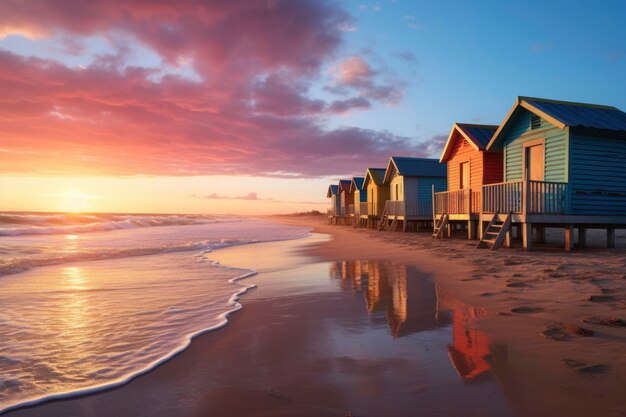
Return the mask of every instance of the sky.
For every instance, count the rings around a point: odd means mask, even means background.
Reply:
[[[622,1],[412,1],[230,0],[133,1],[129,0],[2,0],[0,10],[0,210],[266,214],[325,209],[328,183],[364,174],[367,167],[385,167],[390,155],[438,157],[454,122],[499,124],[519,95],[612,105],[626,111],[626,4]]]

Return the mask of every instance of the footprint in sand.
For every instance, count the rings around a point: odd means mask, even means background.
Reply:
[[[605,373],[609,371],[609,367],[608,365],[600,364],[595,364],[597,365],[586,366],[578,369],[578,372],[585,375],[591,375],[596,374]]]
[[[563,362],[569,367],[584,375],[592,375],[604,373],[608,372],[610,368],[608,365],[602,364],[588,365],[584,362],[573,359],[563,359]]]
[[[543,308],[535,307],[530,307],[525,306],[521,307],[518,307],[511,309],[511,312],[525,314],[529,314],[536,313],[544,311],[544,309]]]
[[[529,285],[523,282],[519,281],[513,281],[507,284],[506,283],[506,287],[515,288],[529,287]]]
[[[587,300],[593,302],[604,302],[615,301],[615,297],[610,295],[590,295]]]
[[[569,323],[564,324],[562,323],[556,323],[556,324],[548,326],[548,328],[541,333],[543,337],[549,338],[553,340],[562,341],[566,340],[569,335],[574,335],[578,336],[589,337],[594,335],[594,331]]]
[[[584,322],[596,325],[600,325],[618,327],[626,327],[626,320],[618,318],[604,318],[593,316],[583,320]]]
[[[561,327],[557,326],[549,326],[548,328],[541,333],[541,335],[547,338],[558,341],[563,341],[567,338],[567,334]]]
[[[523,277],[524,275],[520,273],[515,273],[511,276],[514,277]]]

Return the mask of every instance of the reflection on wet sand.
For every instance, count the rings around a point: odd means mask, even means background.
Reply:
[[[385,318],[393,337],[401,337],[417,332],[435,329],[451,322],[448,314],[439,314],[437,308],[437,291],[435,285],[427,279],[420,279],[417,271],[404,265],[397,265],[392,263],[375,261],[346,261],[331,264],[331,277],[341,279],[344,286],[364,294],[367,311],[374,322]]]
[[[449,357],[454,368],[463,381],[476,381],[476,377],[489,375],[490,366],[487,359],[490,355],[490,341],[486,334],[474,328],[474,320],[485,314],[483,310],[464,304],[450,296],[446,291],[429,280],[419,276],[419,272],[412,268],[387,262],[358,260],[332,263],[330,275],[337,279],[341,279],[343,286],[357,292],[363,292],[367,310],[373,320],[380,319],[384,315],[393,337],[400,337],[423,331],[434,330],[452,323],[452,343],[448,346]]]
[[[484,314],[484,311],[478,308],[467,306],[462,306],[453,309],[453,322],[452,343],[448,348],[450,359],[459,376],[466,381],[473,381],[475,378],[486,375],[486,372],[490,370],[490,366],[487,360],[491,355],[490,342],[488,337],[484,332],[474,329],[472,325],[475,319]]]

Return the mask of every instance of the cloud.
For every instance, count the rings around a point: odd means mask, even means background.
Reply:
[[[264,200],[259,198],[257,192],[251,192],[246,195],[242,196],[225,196],[219,195],[215,193],[206,195],[192,194],[191,197],[194,198],[206,199],[219,200]]]
[[[214,193],[206,195],[196,194],[192,194],[190,197],[192,198],[214,200],[235,200],[258,201],[264,201],[272,203],[280,203],[303,204],[327,205],[328,203],[325,201],[299,201],[277,200],[269,198],[260,198],[256,192],[251,192],[246,195],[242,196],[225,196]]]
[[[27,8],[17,7],[14,2],[0,2],[0,34],[28,33],[33,37],[47,37],[68,53],[85,55],[89,38],[106,39],[112,50],[78,66],[0,50],[0,148],[11,151],[0,153],[0,174],[41,175],[249,175],[289,177],[317,177],[346,172],[360,172],[364,166],[383,163],[390,154],[411,154],[416,152],[412,139],[387,132],[353,127],[329,128],[328,118],[335,114],[368,109],[377,102],[394,103],[402,97],[402,84],[356,55],[338,63],[334,89],[341,97],[328,101],[313,97],[313,85],[326,77],[325,68],[335,62],[344,45],[342,24],[352,19],[337,3],[317,0],[281,1],[252,0],[244,2],[185,0],[179,2],[32,0]],[[136,51],[141,48],[150,50],[164,65],[149,66],[138,59]],[[188,66],[198,77],[163,73],[162,66]]]
[[[362,58],[357,56],[352,56],[339,63],[331,68],[330,72],[334,77],[335,85],[328,87],[329,91],[337,93],[344,93],[350,89],[358,92],[362,97],[394,104],[398,102],[402,96],[402,90],[400,82],[396,80],[388,80],[381,82],[378,79],[379,74],[371,67],[369,63]]]

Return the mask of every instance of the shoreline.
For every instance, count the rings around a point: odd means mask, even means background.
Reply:
[[[567,264],[573,257],[558,253],[532,253],[541,261],[532,264],[528,255],[508,250],[499,268],[491,267],[480,269],[486,265],[484,251],[479,251],[472,261],[472,268],[467,268],[468,241],[455,240],[443,242],[431,241],[430,235],[394,234],[323,225],[325,219],[274,217],[269,220],[301,226],[314,227],[314,232],[332,235],[332,240],[299,245],[298,254],[315,262],[354,261],[359,259],[384,260],[411,265],[430,275],[463,302],[486,310],[490,314],[474,322],[475,328],[488,333],[496,345],[516,347],[512,351],[541,365],[517,382],[517,388],[502,387],[521,415],[549,415],[548,411],[559,410],[574,415],[585,415],[589,410],[600,411],[609,406],[615,414],[624,411],[619,390],[625,374],[624,343],[624,329],[591,324],[583,324],[597,332],[595,336],[586,338],[568,335],[566,341],[557,341],[540,336],[550,323],[558,323],[573,312],[571,306],[555,310],[544,306],[549,290],[525,283],[529,271],[515,280],[526,285],[507,287],[510,282],[503,278],[509,267],[508,275],[519,274],[520,267],[530,267],[530,275],[550,269],[559,274],[558,268]],[[163,378],[180,362],[193,361],[207,345],[209,339],[215,340],[223,336],[226,344],[244,330],[230,324],[218,332],[205,333],[170,361],[120,387],[69,399],[50,402],[37,406],[15,410],[6,415],[37,415],[40,409],[53,416],[84,409],[91,404],[106,402],[108,397],[121,399],[129,403],[116,410],[123,410],[123,415],[132,415],[136,406],[146,403],[134,398],[132,392],[140,391],[143,397],[152,397],[156,386],[167,384]],[[578,289],[588,291],[601,285],[613,291],[614,302],[592,304],[582,316],[623,314],[624,280],[617,276],[624,265],[624,252],[621,248],[608,253],[586,254],[580,266],[586,274],[599,258],[605,265],[604,274],[611,277]],[[523,388],[545,369],[555,376],[555,381],[567,379],[567,390],[558,391],[543,402],[541,390]],[[246,294],[243,313],[234,315],[232,321],[244,321],[248,301],[254,306],[275,302],[281,298],[267,293],[267,299],[259,296],[265,290]],[[560,282],[559,291],[571,291],[569,279],[552,277]],[[511,312],[519,303],[538,310],[527,313]],[[564,359],[589,365],[577,367],[588,371],[578,371],[563,363]],[[212,253],[218,260],[236,248],[219,249]],[[530,395],[538,408],[523,409]],[[439,254],[441,247],[457,249],[459,253]],[[571,304],[580,300],[570,294],[566,301]],[[586,395],[573,397],[570,390],[579,391]],[[546,268],[542,262],[556,262],[552,268]],[[580,314],[569,321],[582,323]],[[610,279],[615,279],[614,288],[608,288]],[[201,415],[181,411],[180,415]],[[175,413],[158,413],[154,415],[179,415]],[[563,357],[564,347],[568,352],[568,358]],[[502,365],[495,360],[491,367]],[[595,344],[596,352],[588,352]],[[597,361],[598,356],[610,360]],[[234,407],[234,397],[228,404]],[[602,400],[594,399],[600,393]],[[260,352],[266,356],[272,352]]]

